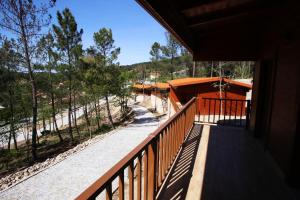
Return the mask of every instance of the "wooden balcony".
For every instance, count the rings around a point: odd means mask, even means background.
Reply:
[[[284,199],[293,199],[293,195],[280,176],[275,165],[269,155],[264,150],[261,144],[252,137],[251,133],[240,127],[228,127],[220,125],[205,125],[195,122],[197,111],[197,105],[196,100],[194,97],[172,117],[134,149],[125,157],[81,194],[76,199],[172,199]]]

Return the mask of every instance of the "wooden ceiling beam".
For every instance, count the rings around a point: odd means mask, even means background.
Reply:
[[[238,8],[248,7],[248,5],[250,5],[255,4],[256,0],[221,0],[223,1],[218,1],[201,5],[197,6],[187,9],[181,9],[181,13],[182,13],[188,18],[192,18],[197,16],[204,15],[212,13],[217,13],[221,12]]]

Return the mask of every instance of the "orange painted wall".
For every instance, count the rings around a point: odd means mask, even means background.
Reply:
[[[230,115],[244,116],[246,112],[246,107],[245,102],[241,101],[237,102],[233,101],[226,101],[226,103],[222,100],[222,109],[220,107],[220,101],[218,100],[209,102],[208,100],[204,100],[203,98],[215,98],[219,99],[220,95],[219,88],[212,83],[202,83],[198,84],[176,87],[177,88],[171,88],[170,94],[176,94],[177,97],[182,104],[183,105],[189,101],[193,97],[198,97],[198,110],[201,115],[216,114],[224,115],[224,111],[226,115],[232,114]],[[242,100],[246,100],[247,89],[239,86],[231,85],[225,89],[225,92],[222,92],[222,98],[229,99]],[[220,111],[222,110],[222,113]],[[231,106],[231,111],[230,109]]]

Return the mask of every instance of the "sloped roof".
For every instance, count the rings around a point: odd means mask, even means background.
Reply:
[[[226,82],[230,84],[236,85],[250,89],[252,89],[252,85],[250,84],[245,83],[229,79],[224,78],[224,80],[223,78],[224,82]]]
[[[151,85],[145,84],[135,84],[134,83],[133,88],[138,89],[150,89],[153,87]]]
[[[168,82],[171,86],[175,87],[188,85],[204,83],[211,82],[219,81],[219,77],[213,77],[209,78],[187,78],[177,79],[169,81]]]
[[[210,77],[208,78],[189,78],[177,79],[169,81],[167,82],[173,87],[178,87],[188,85],[198,84],[205,83],[220,81],[220,78],[218,77]],[[243,83],[229,79],[223,78],[223,81],[227,83],[239,86],[244,87],[248,89],[250,89],[253,87],[249,84]]]
[[[160,89],[166,89],[170,88],[169,84],[167,83],[162,83],[158,82],[160,83],[153,84],[152,87]]]

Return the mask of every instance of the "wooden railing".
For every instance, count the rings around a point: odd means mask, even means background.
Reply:
[[[229,99],[207,98],[197,99],[198,117],[199,115],[198,121],[204,123],[209,123],[225,125],[239,126],[248,128],[249,124],[251,104],[251,100]]]
[[[154,132],[150,135],[127,155],[76,198],[79,199],[94,199],[104,192],[107,200],[111,200],[114,194],[121,200],[125,199],[125,194],[130,199],[143,199],[153,200],[161,186],[179,150],[187,135],[193,126],[196,112],[196,101],[194,97],[174,115]],[[127,177],[126,176],[126,170],[128,170]]]

